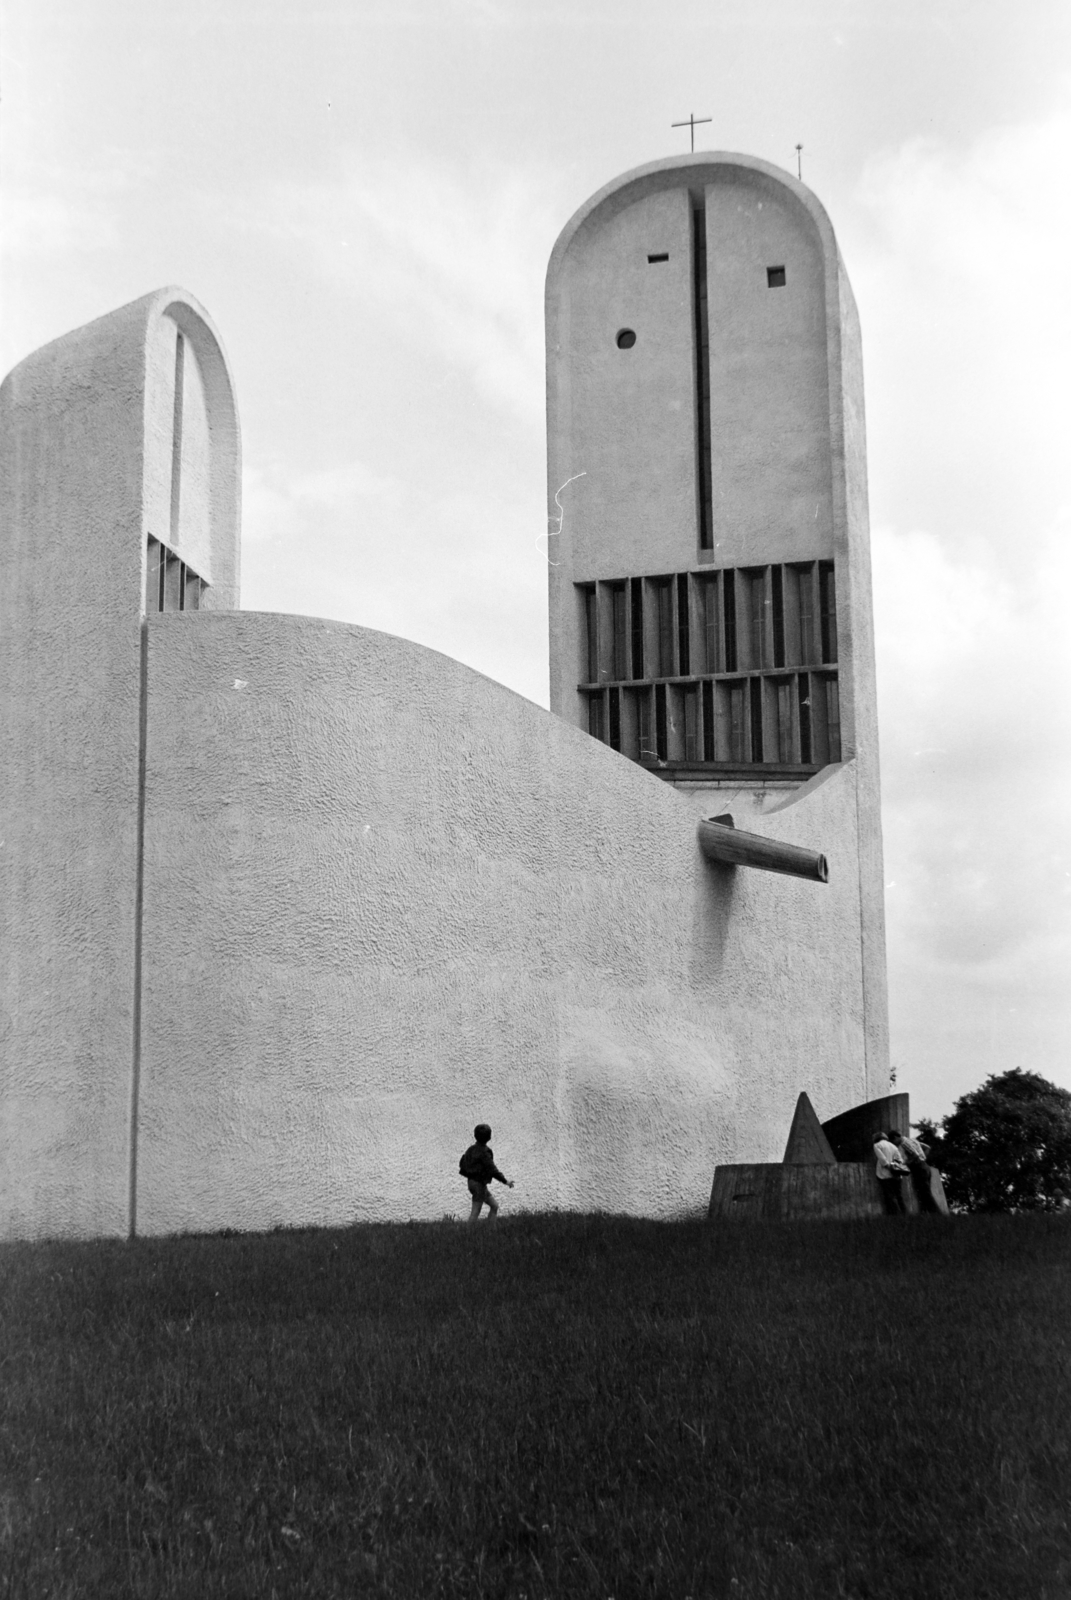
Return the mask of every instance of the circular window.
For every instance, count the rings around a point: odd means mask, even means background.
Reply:
[[[616,344],[619,349],[630,349],[636,344],[636,334],[632,329],[626,328],[622,328],[618,333],[616,337]]]

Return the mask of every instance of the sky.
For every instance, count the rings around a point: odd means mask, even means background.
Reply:
[[[219,327],[235,376],[244,438],[242,607],[332,617],[397,633],[449,654],[547,705],[543,279],[552,244],[572,213],[605,182],[638,164],[688,150],[687,116],[706,117],[696,147],[751,153],[803,174],[830,214],[861,311],[866,381],[893,1067],[915,1115],[940,1116],[988,1076],[1020,1065],[1071,1088],[1071,648],[1071,294],[1071,7],[1058,0],[396,0],[5,0],[0,71],[0,369],[74,327],[168,283],[194,293]]]

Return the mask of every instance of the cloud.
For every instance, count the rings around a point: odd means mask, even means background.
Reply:
[[[119,221],[121,199],[140,183],[152,177],[152,166],[145,158],[112,148],[89,152],[81,163],[62,165],[36,160],[9,159],[7,177],[3,186],[2,253],[9,263],[26,269],[62,256],[118,248],[121,236]]]
[[[1071,507],[1066,466],[1070,419],[1071,317],[1059,270],[1071,224],[1066,172],[1071,153],[1071,115],[1061,112],[1035,125],[994,130],[965,152],[917,140],[869,164],[860,193],[873,231],[854,274],[864,320],[875,524],[873,540],[891,1004],[899,1085],[913,1091],[915,1112],[940,1112],[989,1073],[1022,1064],[1071,1085],[1066,1040],[1071,1029],[1071,865],[1064,799],[1071,784],[1071,707],[1065,597],[1071,587]]]
[[[965,152],[917,139],[868,163],[858,196],[873,231],[853,271],[864,320],[872,435],[872,470],[878,491],[904,501],[911,521],[921,522],[924,498],[941,513],[934,530],[942,540],[985,541],[1006,557],[1031,559],[1024,535],[1050,525],[1060,506],[1069,502],[1064,463],[1071,415],[1067,374],[1071,351],[1071,309],[1062,266],[1071,232],[1071,110],[1062,109],[1033,125],[993,130]]]
[[[537,544],[538,502],[499,483],[429,489],[426,484],[380,474],[358,461],[295,476],[281,466],[247,466],[243,479],[243,558],[242,603],[245,608],[319,615],[395,633],[451,655],[538,701],[546,702],[546,561]]]
[[[364,307],[370,302],[390,321],[400,349],[433,351],[442,362],[461,370],[490,405],[505,405],[526,423],[542,415],[542,273],[561,212],[553,197],[549,180],[535,172],[487,163],[477,167],[382,160],[361,164],[323,184],[275,186],[254,203],[255,223],[300,250],[310,268]]]

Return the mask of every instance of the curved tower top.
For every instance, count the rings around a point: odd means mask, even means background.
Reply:
[[[750,156],[703,152],[648,164],[611,182],[579,209],[560,235],[550,260],[546,291],[551,585],[551,702],[554,710],[674,781],[798,781],[873,744],[873,680],[861,360],[857,313],[829,219],[813,193],[786,172]]]

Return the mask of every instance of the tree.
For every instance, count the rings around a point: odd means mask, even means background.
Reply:
[[[941,1170],[950,1204],[954,1210],[993,1212],[1056,1210],[1071,1203],[1071,1093],[1034,1073],[1017,1068],[988,1078],[980,1088],[958,1100],[951,1114],[943,1119],[940,1132],[932,1121],[917,1124],[922,1139],[931,1146],[930,1159]]]

